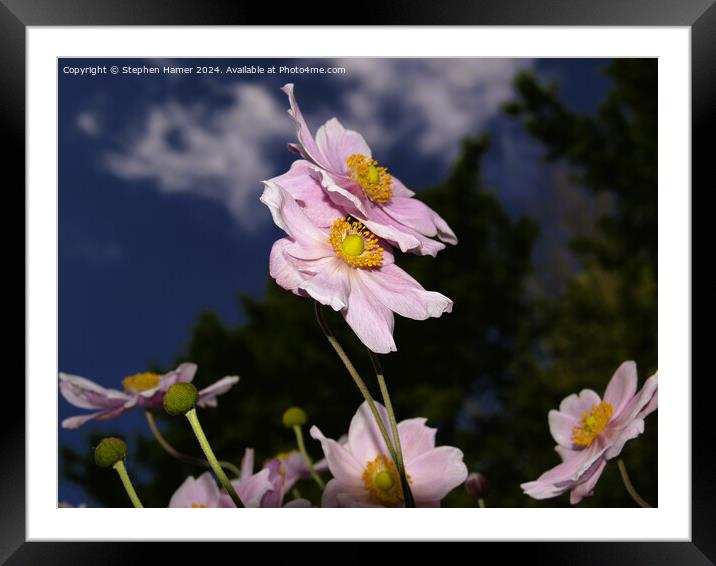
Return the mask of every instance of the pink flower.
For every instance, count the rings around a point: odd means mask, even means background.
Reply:
[[[399,475],[368,406],[365,401],[359,408],[351,422],[347,441],[344,445],[325,437],[317,427],[313,426],[310,431],[311,436],[320,441],[330,470],[334,477],[327,485],[322,498],[322,507],[403,507],[404,501]],[[426,418],[414,418],[399,422],[398,429],[406,470],[412,493],[418,507],[438,507],[442,499],[453,489],[465,481],[468,474],[461,450],[447,446],[435,447],[436,429],[426,427]],[[387,412],[383,406],[376,402],[381,418],[387,423]]]
[[[563,460],[561,464],[544,473],[535,481],[521,484],[523,491],[535,499],[553,498],[571,489],[570,502],[577,505],[585,496],[593,496],[593,490],[608,461],[619,455],[625,443],[641,434],[644,429],[644,418],[658,407],[658,373],[648,378],[638,393],[636,363],[629,361],[621,364],[607,386],[603,400],[594,391],[586,389],[565,398],[558,409],[549,411],[548,418],[551,433],[557,444],[555,448]]]
[[[389,246],[380,241],[360,222],[337,215],[329,227],[318,226],[313,223],[289,192],[275,183],[267,181],[260,200],[269,207],[276,224],[290,236],[274,243],[270,258],[270,273],[280,286],[301,296],[309,296],[341,313],[347,322],[366,346],[378,354],[397,350],[392,335],[395,314],[418,320],[424,320],[452,310],[452,301],[440,293],[427,291],[404,271],[395,265]]]
[[[240,480],[235,480],[231,483],[238,491],[242,486],[244,476],[254,478],[261,475],[262,479],[259,490],[255,492],[258,497],[259,504],[254,506],[266,508],[291,507],[311,507],[310,501],[303,499],[295,499],[284,505],[283,501],[286,494],[293,486],[298,479],[310,478],[310,474],[303,458],[298,451],[294,451],[268,460],[260,472],[253,475],[254,457],[253,450],[247,449],[243,460]],[[266,479],[268,483],[268,489],[264,489]]]
[[[169,503],[169,508],[216,508],[224,506],[220,505],[221,493],[211,473],[207,471],[197,478],[189,476],[175,492],[172,496]]]
[[[376,235],[398,246],[402,251],[434,256],[446,246],[432,238],[436,237],[443,242],[457,244],[457,238],[444,219],[422,202],[383,166],[373,159],[370,148],[359,133],[345,129],[335,117],[328,121],[319,130],[314,140],[295,99],[292,83],[281,88],[288,95],[291,108],[289,112],[296,125],[298,144],[289,144],[289,148],[305,158],[294,163],[289,172],[271,180],[285,187],[306,209],[308,215],[322,227],[328,227],[335,216],[351,215]]]
[[[76,407],[95,410],[97,412],[68,418],[61,423],[64,428],[76,428],[92,420],[107,420],[118,416],[135,407],[155,407],[161,405],[167,389],[177,382],[191,382],[198,367],[192,363],[183,363],[174,370],[164,375],[148,372],[128,376],[122,380],[124,391],[105,388],[83,377],[60,373],[60,391],[65,399]],[[199,392],[198,407],[215,407],[217,403],[216,397],[225,393],[240,380],[237,376],[227,376]]]

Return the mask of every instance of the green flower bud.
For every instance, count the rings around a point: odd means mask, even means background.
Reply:
[[[196,406],[199,396],[197,389],[193,384],[183,382],[172,385],[167,391],[164,398],[163,403],[164,408],[167,413],[174,416],[185,414]]]
[[[110,437],[103,439],[95,449],[94,454],[95,464],[104,468],[109,467],[126,458],[127,452],[127,445],[123,440],[113,437]]]
[[[301,408],[297,407],[292,407],[287,410],[283,413],[282,421],[283,425],[287,428],[292,428],[295,426],[301,426],[306,424],[307,420],[307,416],[305,412]]]

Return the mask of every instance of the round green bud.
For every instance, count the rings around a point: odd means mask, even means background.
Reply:
[[[199,396],[197,389],[193,384],[183,382],[172,385],[167,391],[163,400],[163,405],[166,412],[172,416],[176,416],[181,414],[185,414],[196,406]]]
[[[112,466],[121,460],[125,459],[127,454],[127,444],[122,440],[115,437],[108,437],[101,441],[94,451],[94,458],[96,465],[104,468]]]
[[[287,428],[292,428],[295,426],[301,426],[306,424],[307,420],[307,416],[305,412],[301,408],[297,407],[292,407],[287,410],[283,413],[282,421],[283,425]]]

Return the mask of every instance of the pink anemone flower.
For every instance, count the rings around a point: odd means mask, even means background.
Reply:
[[[330,470],[334,478],[327,483],[322,498],[322,507],[404,507],[404,501],[400,478],[368,405],[365,401],[359,408],[350,424],[347,443],[343,444],[326,438],[315,425],[310,430],[311,436],[320,441]],[[413,496],[418,507],[438,507],[442,499],[452,490],[466,480],[468,472],[463,460],[463,454],[459,449],[448,446],[435,446],[436,429],[426,426],[426,418],[414,418],[398,422],[398,429],[406,471]],[[387,423],[387,412],[383,406],[376,402],[381,418]]]
[[[337,216],[328,228],[315,225],[287,190],[267,180],[261,200],[270,210],[274,220],[289,236],[274,243],[270,258],[270,274],[280,286],[300,296],[309,296],[341,313],[362,342],[375,353],[386,353],[397,350],[393,337],[394,313],[416,320],[438,317],[452,309],[452,301],[440,293],[425,290],[416,280],[394,264],[393,256],[388,245],[380,241],[360,222],[348,217]]]
[[[640,435],[644,429],[644,418],[656,409],[658,404],[658,373],[648,378],[638,393],[636,364],[631,360],[621,364],[609,382],[602,399],[594,391],[587,389],[567,397],[560,403],[559,410],[551,410],[548,415],[550,431],[557,444],[555,448],[563,462],[540,476],[536,481],[521,484],[524,493],[536,499],[544,499],[558,496],[570,490],[570,504],[577,504],[586,496],[590,496],[608,461],[618,456],[626,442]]]
[[[241,476],[239,480],[233,480],[232,484],[237,490],[242,487],[243,477],[255,477],[262,473],[267,479],[270,487],[262,492],[257,507],[267,508],[290,507],[310,507],[311,503],[307,499],[298,498],[290,501],[284,505],[283,501],[287,492],[292,488],[299,479],[307,479],[311,477],[302,455],[296,451],[280,455],[267,461],[259,473],[253,475],[254,459],[254,453],[252,449],[247,449],[242,463]],[[322,469],[327,469],[324,465]]]
[[[358,220],[377,236],[399,247],[401,251],[434,256],[446,246],[441,242],[456,244],[457,238],[444,219],[426,205],[414,197],[414,193],[372,157],[371,149],[359,133],[347,129],[335,118],[328,120],[317,132],[315,139],[311,133],[296,102],[293,84],[287,84],[281,89],[288,95],[290,106],[289,114],[294,120],[297,132],[298,144],[289,144],[289,148],[305,159],[294,163],[289,172],[270,180],[282,185],[298,199],[313,219],[330,222],[338,209]],[[318,224],[325,227],[329,224]]]
[[[60,391],[65,399],[75,407],[94,410],[97,412],[67,418],[62,423],[63,428],[75,429],[92,420],[105,420],[117,417],[136,407],[154,408],[161,405],[166,392],[171,385],[180,382],[191,382],[198,367],[192,363],[184,363],[164,375],[148,372],[128,376],[122,380],[123,391],[105,388],[88,379],[78,376],[60,373]],[[202,407],[215,407],[217,403],[216,397],[225,393],[239,381],[238,376],[227,376],[200,391],[197,406]]]

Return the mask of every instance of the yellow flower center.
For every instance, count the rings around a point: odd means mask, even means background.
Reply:
[[[384,249],[378,245],[378,240],[374,234],[364,227],[362,223],[356,220],[350,221],[350,217],[336,219],[331,226],[329,240],[337,256],[354,268],[373,268],[382,266]]]
[[[207,505],[203,504],[192,503],[191,508],[207,508]]]
[[[579,446],[586,447],[590,446],[596,437],[602,432],[612,415],[613,409],[609,403],[601,402],[600,404],[592,406],[591,410],[585,410],[581,417],[579,424],[572,429],[572,440],[574,445]]]
[[[372,461],[368,462],[362,475],[365,487],[375,501],[387,506],[394,506],[403,503],[403,493],[399,475],[396,467],[393,461],[384,454],[380,454]],[[411,482],[409,474],[408,481]]]
[[[368,199],[374,202],[383,203],[387,202],[392,196],[392,178],[385,167],[379,166],[376,160],[372,159],[360,154],[354,154],[345,159],[352,178],[360,185]]]
[[[122,380],[122,384],[126,392],[132,392],[136,393],[154,388],[159,384],[160,378],[159,374],[149,372],[145,372],[129,376]]]

